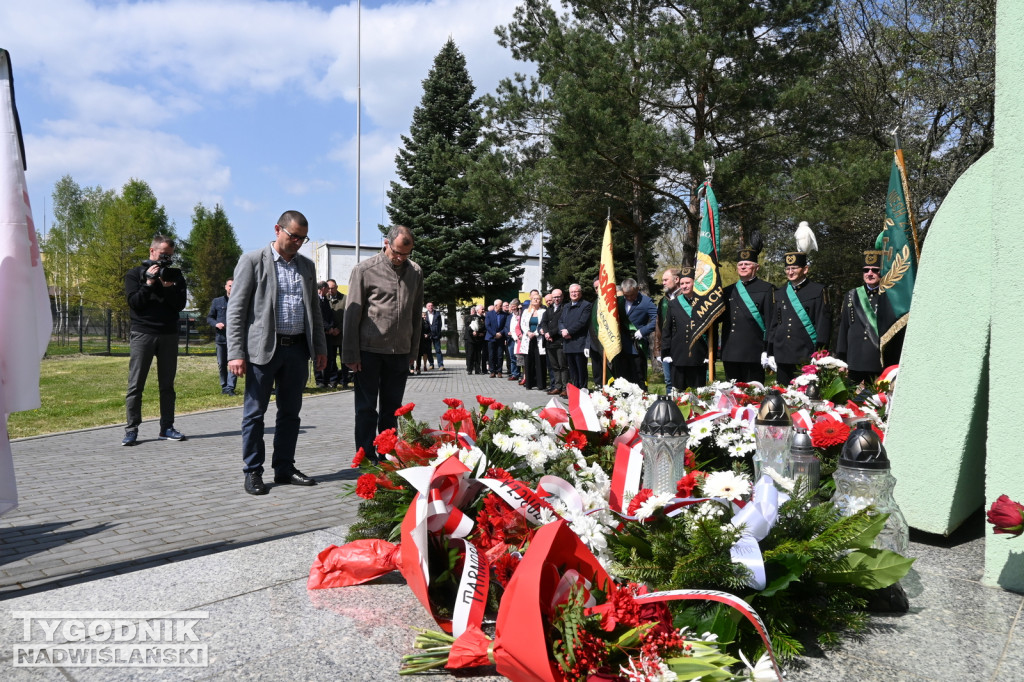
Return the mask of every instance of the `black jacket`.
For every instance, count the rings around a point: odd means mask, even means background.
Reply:
[[[883,369],[877,330],[871,328],[861,304],[858,290],[865,289],[863,285],[847,292],[840,313],[839,331],[835,349],[837,356],[848,364],[851,370],[864,372],[879,373]],[[879,294],[879,289],[867,291],[868,301],[877,319],[884,323],[886,298],[884,294]]]
[[[817,350],[827,348],[830,342],[831,322],[827,293],[823,285],[805,279],[796,289],[796,295],[804,308],[816,333],[817,339],[814,343],[790,302],[787,292],[788,284],[775,290],[774,310],[768,336],[769,355],[773,355],[778,363],[793,364],[808,362],[812,354]]]
[[[722,360],[726,362],[759,363],[761,353],[768,349],[767,332],[771,323],[772,309],[775,287],[769,283],[754,277],[746,286],[747,291],[765,326],[765,330],[761,329],[740,295],[735,284],[725,287],[726,311],[722,318],[721,333]]]
[[[130,313],[131,331],[149,334],[169,334],[178,332],[179,313],[186,307],[186,283],[180,270],[166,267],[164,276],[173,284],[166,288],[160,280],[151,285],[147,285],[145,273],[149,266],[141,265],[128,271],[124,278],[125,291]]]
[[[686,366],[690,367],[703,365],[708,356],[708,346],[705,334],[694,344],[692,350],[689,345],[693,325],[690,317],[684,309],[681,302],[683,297],[679,296],[670,301],[667,308],[667,319],[662,329],[660,353],[662,357],[671,357],[673,366]]]
[[[213,299],[207,319],[207,322],[215,333],[215,342],[218,344],[226,344],[226,330],[227,318],[228,296],[223,296]],[[219,329],[215,325],[222,322],[226,326]]]

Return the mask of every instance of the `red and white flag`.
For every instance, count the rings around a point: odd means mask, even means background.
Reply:
[[[573,427],[578,430],[597,432],[601,431],[602,427],[589,393],[586,389],[581,390],[571,383],[566,386],[569,402],[569,414],[572,419]]]
[[[12,73],[8,51],[0,49],[0,515],[15,508],[18,500],[12,457],[7,430],[7,416],[13,412],[34,409],[40,406],[39,378],[40,362],[46,350],[52,328],[49,297],[27,191],[24,154],[15,104]]]

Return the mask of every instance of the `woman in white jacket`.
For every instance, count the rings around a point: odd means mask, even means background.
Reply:
[[[540,328],[546,308],[542,305],[541,296],[538,290],[531,290],[530,295],[530,305],[522,312],[519,325],[526,357],[525,367],[523,373],[524,380],[523,384],[528,390],[539,389],[546,389],[546,362],[543,336]]]

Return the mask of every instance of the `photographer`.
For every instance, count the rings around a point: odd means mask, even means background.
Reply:
[[[149,258],[139,266],[128,271],[125,276],[125,292],[130,311],[130,356],[128,386],[126,401],[127,424],[122,446],[134,446],[138,439],[138,427],[142,420],[141,401],[147,377],[154,355],[157,359],[160,406],[159,440],[184,440],[185,436],[174,428],[175,395],[174,384],[177,363],[178,329],[179,312],[186,306],[186,284],[180,270],[170,267],[175,248],[174,240],[158,234],[149,247]]]

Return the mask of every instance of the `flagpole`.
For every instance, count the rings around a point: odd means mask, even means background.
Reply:
[[[915,250],[916,259],[920,261],[920,249],[917,234],[917,230],[913,215],[905,166],[899,133],[897,128],[894,132],[895,147],[894,154],[900,173],[908,217],[911,227],[911,234]]]

